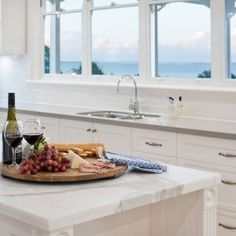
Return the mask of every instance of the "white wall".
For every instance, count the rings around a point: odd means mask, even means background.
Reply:
[[[65,85],[27,83],[24,81],[29,80],[28,63],[26,57],[0,57],[0,106],[5,107],[7,103],[7,93],[11,91],[16,92],[17,103],[17,107],[20,108],[22,103],[47,103],[66,106],[84,106],[93,108],[93,107],[105,109],[117,109],[126,110],[129,104],[131,95],[133,96],[133,88],[122,87],[121,83],[120,93],[116,95],[116,84],[114,81],[114,86],[105,86]],[[148,88],[145,89],[139,88],[139,94],[140,108],[142,112],[161,113],[166,112],[167,100],[167,96],[172,96],[177,97],[181,95],[183,97],[183,101],[185,108],[185,115],[190,116],[206,118],[232,120],[236,120],[236,92],[202,91],[182,89],[152,89]]]

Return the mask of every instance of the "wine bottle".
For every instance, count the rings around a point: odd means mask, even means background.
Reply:
[[[15,103],[15,93],[9,93],[8,96],[8,108],[7,117],[7,121],[14,121],[16,120]],[[13,154],[12,149],[7,143],[4,136],[4,132],[2,132],[3,153],[3,163],[6,164],[11,164],[12,162]],[[22,147],[20,144],[16,149],[16,161],[18,164],[21,163],[22,159]]]

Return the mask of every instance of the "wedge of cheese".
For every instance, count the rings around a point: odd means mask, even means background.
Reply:
[[[80,168],[80,165],[83,164],[88,164],[89,162],[82,158],[80,156],[73,152],[74,151],[69,150],[68,153],[67,157],[70,161],[71,163],[71,167],[72,169],[76,169]]]

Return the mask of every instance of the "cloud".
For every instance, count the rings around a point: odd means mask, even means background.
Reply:
[[[107,38],[103,37],[98,37],[93,39],[93,59],[96,61],[138,61],[138,44],[137,42],[129,41],[125,41],[111,40]]]
[[[131,41],[127,40],[127,41],[112,40],[105,37],[95,37],[92,44],[93,52],[93,60],[98,61],[138,61],[138,43]],[[61,35],[61,40],[60,38],[61,46],[61,57],[62,61],[81,61],[81,34],[76,32],[69,32],[71,31],[66,32],[64,31]],[[50,45],[50,35],[45,33],[45,41],[46,45]]]
[[[178,39],[172,39],[164,40],[160,41],[159,52],[160,53],[159,57],[162,62],[206,62],[210,60],[210,37],[209,33],[200,31],[183,40]],[[124,40],[112,39],[104,37],[94,37],[92,46],[93,50],[93,61],[124,61],[129,62],[138,61],[138,42],[133,41],[129,40]],[[81,33],[68,31],[61,34],[61,57],[63,61],[81,61]],[[50,38],[47,33],[45,36],[45,42],[50,42]],[[235,40],[236,38],[236,30],[234,33]]]
[[[211,49],[210,40],[210,36],[208,32],[202,32],[200,31],[195,33],[189,37],[183,40],[178,39],[168,40],[167,42],[161,41],[159,47],[160,53],[159,57],[162,62],[209,62],[210,60],[210,47]]]
[[[69,32],[71,31],[65,32],[65,31],[61,33],[61,57],[63,61],[81,61],[81,33],[77,32]]]
[[[197,32],[190,37],[190,38],[186,40],[186,45],[194,47],[204,46],[202,47],[208,46],[209,48],[210,44],[210,34],[207,32],[203,32],[199,31],[201,32]]]

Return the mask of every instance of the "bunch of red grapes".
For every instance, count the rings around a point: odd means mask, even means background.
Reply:
[[[62,153],[60,153],[56,150],[54,146],[51,147],[47,145],[45,145],[44,150],[41,152],[37,152],[30,154],[30,156],[25,160],[23,160],[20,166],[20,172],[21,174],[32,175],[37,173],[41,171],[54,172],[65,172],[69,167],[70,169],[70,161],[66,158],[64,157]]]

